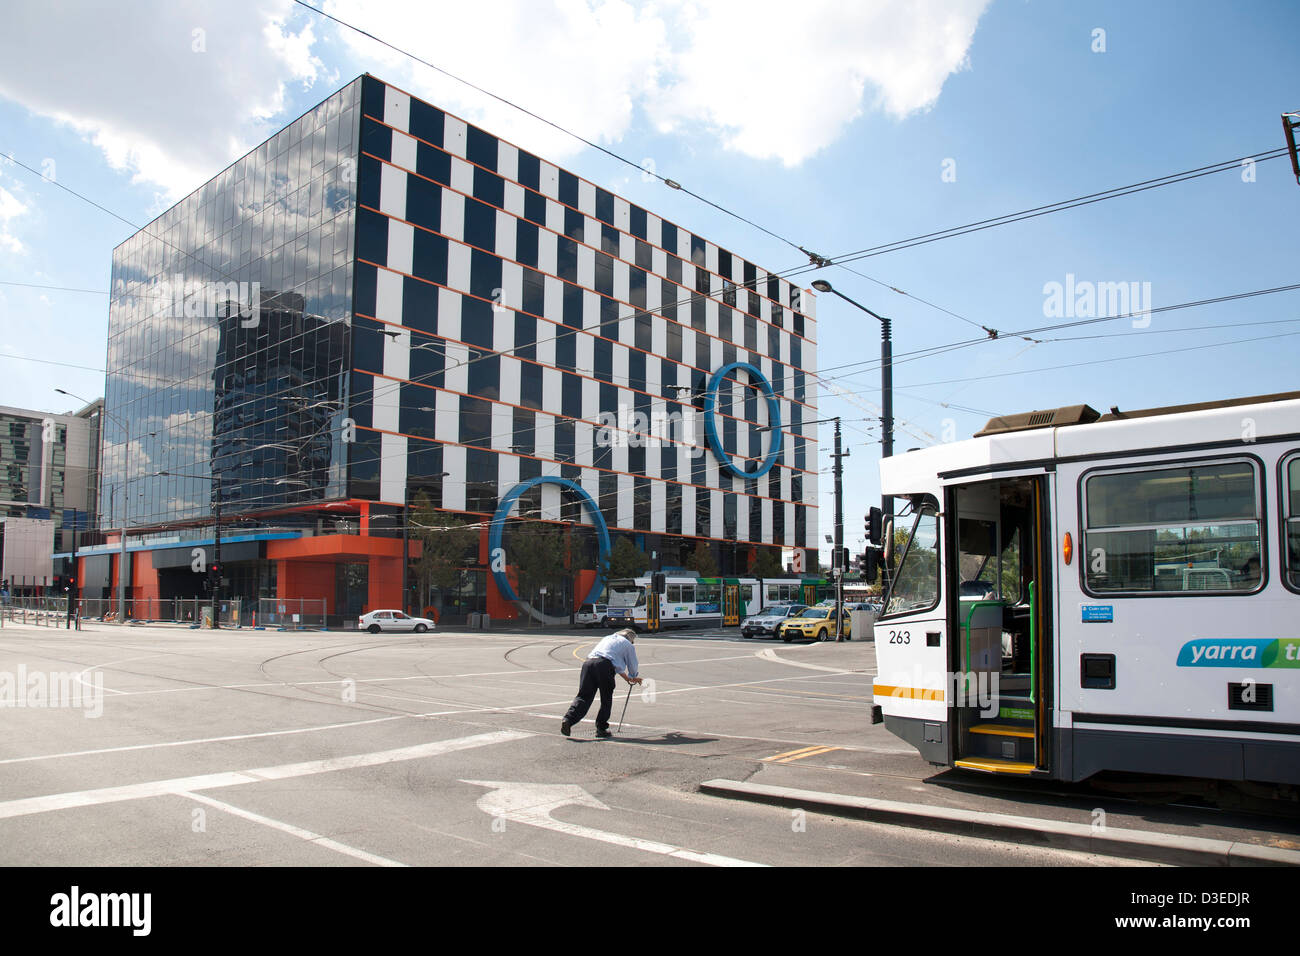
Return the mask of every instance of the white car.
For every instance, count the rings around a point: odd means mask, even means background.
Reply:
[[[373,633],[384,631],[406,631],[418,633],[424,633],[435,628],[435,623],[428,619],[409,616],[399,610],[386,609],[373,611],[363,615],[359,619],[361,629]]]
[[[597,626],[605,627],[609,626],[608,606],[604,604],[583,604],[575,615],[575,624],[589,628]]]
[[[789,618],[797,616],[808,608],[804,604],[790,604],[770,607],[757,615],[747,617],[742,623],[741,629],[743,638],[749,638],[754,635],[767,636],[776,636],[778,625]]]

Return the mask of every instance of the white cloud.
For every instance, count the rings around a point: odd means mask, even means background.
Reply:
[[[780,0],[713,0],[680,5],[678,34],[687,38],[671,55],[672,73],[647,110],[664,131],[700,125],[716,132],[730,148],[749,156],[797,165],[834,141],[845,127],[866,109],[879,110],[899,119],[934,105],[949,75],[963,68],[976,26],[989,0],[880,0],[847,4],[839,0],[805,0],[795,7]]]
[[[323,67],[311,53],[311,24],[295,34],[284,24],[294,5],[288,0],[254,0],[238,4],[205,3],[200,0],[146,0],[125,7],[88,0],[51,0],[7,6],[5,30],[0,31],[0,95],[75,129],[102,150],[111,167],[130,172],[136,181],[158,185],[173,198],[189,193],[279,127],[272,119],[283,111],[289,82],[313,83]]]
[[[642,118],[664,132],[713,138],[742,155],[797,165],[834,141],[855,118],[872,109],[900,119],[934,104],[950,74],[963,68],[977,23],[990,0],[803,0],[798,6],[776,0],[479,0],[465,3],[418,3],[411,0],[330,0],[326,10],[597,143],[614,146]],[[286,114],[290,86],[320,86],[321,98],[338,86],[343,58],[550,159],[562,160],[584,149],[575,139],[355,33],[329,23],[286,0],[252,0],[234,5],[196,0],[140,0],[124,8],[89,0],[47,0],[11,5],[0,41],[0,95],[78,131],[101,150],[111,166],[163,190],[159,208],[188,193],[293,117]]]
[[[333,0],[325,8],[332,14],[402,48],[483,89],[507,99],[596,143],[616,143],[630,127],[636,104],[655,92],[667,43],[667,27],[653,5],[640,10],[624,0],[560,0],[478,0],[468,3],[425,4],[386,0]],[[340,38],[374,74],[547,158],[561,159],[585,148],[572,137],[346,28],[338,28]]]
[[[28,211],[28,207],[4,186],[0,186],[0,250],[16,255],[26,252],[24,244],[10,232],[11,221]]]
[[[661,131],[701,132],[720,138],[726,147],[748,156],[796,165],[834,141],[863,110],[879,110],[899,119],[934,105],[948,76],[963,68],[978,20],[991,0],[877,0],[847,4],[839,0],[805,0],[795,7],[784,0],[654,0],[638,5],[622,0],[552,0],[530,3],[494,0],[437,7],[394,0],[332,0],[329,12],[603,145],[618,142],[641,108]],[[562,159],[583,148],[574,140],[353,32],[341,28],[340,36],[380,76],[548,157]]]

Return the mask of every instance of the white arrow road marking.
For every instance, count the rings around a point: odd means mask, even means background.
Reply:
[[[290,764],[153,781],[99,789],[69,792],[0,802],[0,819],[23,816],[58,810],[170,795],[189,795],[193,792],[379,765],[422,758],[535,736],[528,732],[500,731],[377,752]]]
[[[477,802],[477,806],[489,815],[503,817],[507,820],[583,838],[714,866],[767,866],[762,864],[627,836],[555,820],[551,815],[554,810],[570,804],[599,809],[610,809],[577,785],[463,780],[461,782],[489,789]]]
[[[856,673],[852,670],[791,660],[779,656],[774,649],[768,648],[754,652],[754,656],[779,663],[802,668],[838,674],[847,674]]]

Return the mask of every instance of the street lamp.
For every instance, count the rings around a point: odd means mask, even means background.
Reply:
[[[130,495],[124,492],[124,511],[120,535],[120,544],[118,574],[118,619],[119,623],[125,620],[125,581],[127,556],[126,541],[126,527],[129,521]],[[124,476],[121,483],[124,487],[130,482],[129,471],[130,453],[133,442],[130,433],[130,428],[124,421],[101,406],[100,411],[101,415],[114,421],[123,431],[126,437],[126,450],[124,455],[123,470]],[[88,405],[92,403],[82,397],[60,388],[55,388],[57,393],[76,399]],[[149,432],[150,437],[157,432]]]
[[[811,284],[816,291],[832,293],[881,322],[882,430],[882,458],[892,457],[894,424],[893,416],[892,355],[891,320],[878,314],[833,288],[827,280],[816,280]],[[882,511],[885,516],[891,516],[893,509],[893,496],[882,494]],[[889,568],[883,568],[884,584],[888,586]]]

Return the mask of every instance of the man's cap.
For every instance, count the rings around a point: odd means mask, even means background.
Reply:
[[[631,642],[635,641],[636,634],[635,630],[628,628],[623,628],[615,633],[615,636],[619,636],[624,638]]]

